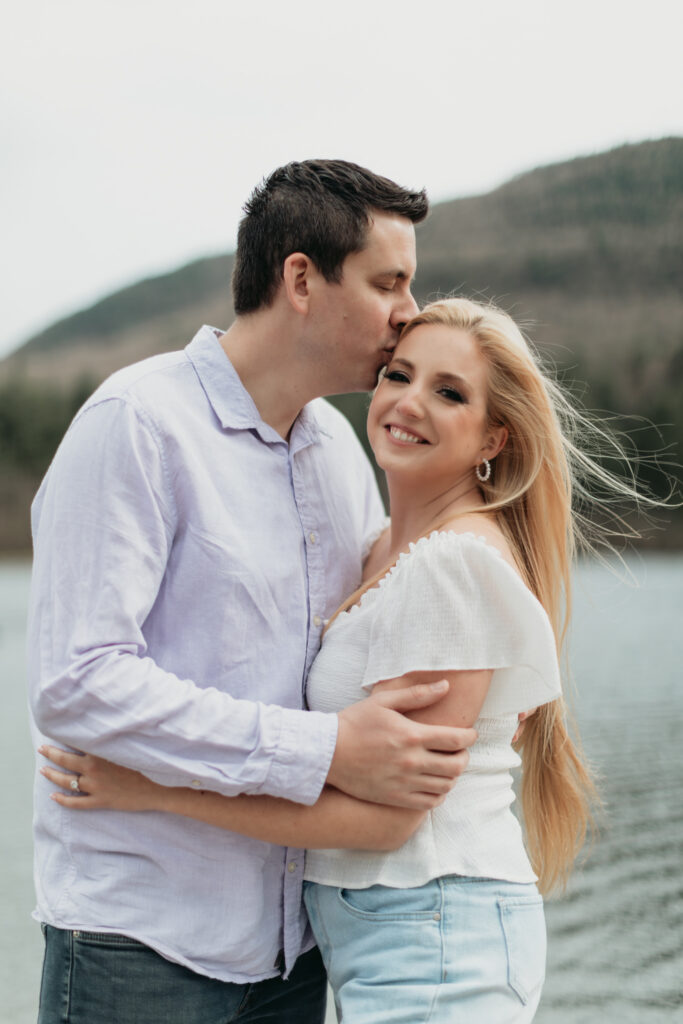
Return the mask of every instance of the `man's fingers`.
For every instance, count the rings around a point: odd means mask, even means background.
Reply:
[[[385,690],[379,693],[373,698],[384,706],[400,712],[406,712],[420,709],[431,705],[444,697],[450,687],[447,679],[429,683],[417,683],[405,688],[390,690]]]
[[[429,758],[425,761],[422,774],[430,778],[442,778],[451,788],[453,780],[458,778],[466,768],[469,761],[469,751],[462,748],[455,753],[446,755],[430,754]]]
[[[403,713],[425,707],[441,699],[448,691],[449,683],[446,679],[432,683],[418,683],[404,689],[382,691],[372,698],[388,709]],[[415,733],[419,745],[429,750],[447,753],[454,752],[473,745],[477,737],[476,731],[470,728],[450,726],[442,726],[413,723],[414,728],[420,731]]]
[[[441,796],[445,797],[451,790],[454,782],[453,778],[449,778],[433,775],[425,775],[420,777],[420,785],[425,795],[434,796],[436,797]]]
[[[473,746],[476,741],[478,735],[475,729],[455,726],[440,726],[424,725],[420,723],[414,723],[415,727],[421,731],[419,741],[421,746],[435,754],[447,755],[451,757],[455,753]],[[445,763],[449,758],[440,758]]]
[[[442,804],[445,799],[445,795],[441,795],[424,792],[417,792],[412,795],[412,804],[403,803],[402,806],[410,807],[417,810],[431,810]]]
[[[386,708],[403,713],[431,705],[442,698],[448,692],[449,684],[447,679],[431,683],[418,683],[404,689],[382,691],[371,698]],[[476,731],[472,728],[430,725],[418,723],[413,723],[415,729],[421,731],[415,733],[418,743],[426,749],[448,753],[460,750],[473,745],[477,737]]]

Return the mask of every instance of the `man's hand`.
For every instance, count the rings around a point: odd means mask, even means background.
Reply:
[[[338,712],[339,730],[337,743],[327,780],[329,784],[359,799],[386,805],[426,810],[440,805],[469,761],[468,748],[476,741],[476,733],[473,729],[415,723],[406,717],[405,713],[426,707],[442,699],[448,690],[448,682],[444,680],[436,683],[415,684],[406,689],[379,692]]]

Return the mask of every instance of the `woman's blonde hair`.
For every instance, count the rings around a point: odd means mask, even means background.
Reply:
[[[528,585],[547,612],[554,629],[559,655],[563,644],[571,609],[571,568],[577,550],[592,551],[610,546],[615,536],[639,536],[618,511],[623,501],[649,508],[661,504],[638,490],[631,466],[619,441],[605,426],[579,409],[545,370],[514,320],[505,311],[464,298],[448,298],[431,303],[405,325],[401,339],[420,325],[437,324],[469,332],[487,361],[489,425],[507,427],[508,438],[492,465],[491,478],[480,486],[486,504],[464,509],[463,513],[494,513]],[[529,853],[542,892],[564,887],[600,800],[591,773],[568,731],[564,701],[560,699],[543,706],[527,721],[519,745],[523,763],[521,799]],[[626,474],[620,477],[604,467],[604,456],[617,460]],[[358,601],[358,591],[342,608]],[[376,579],[365,582],[362,591],[373,585]]]

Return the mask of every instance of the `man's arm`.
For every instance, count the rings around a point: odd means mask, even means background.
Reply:
[[[149,656],[142,628],[162,585],[178,524],[163,455],[152,424],[126,402],[112,398],[86,409],[71,428],[37,498],[34,579],[29,627],[29,690],[35,720],[43,735],[71,747],[96,754],[142,772],[167,786],[192,786],[233,796],[239,793],[269,794],[305,803],[316,801],[335,753],[332,776],[344,790],[362,797],[367,790],[366,774],[377,775],[371,799],[396,803],[397,777],[385,779],[387,766],[398,765],[399,798],[408,806],[424,806],[423,791],[437,802],[449,777],[428,751],[463,747],[462,737],[439,730],[422,734],[400,714],[367,701],[357,730],[368,750],[362,765],[355,763],[354,747],[343,735],[337,750],[337,716],[237,700],[217,689],[201,687],[161,667]]]
[[[34,505],[35,561],[28,635],[29,693],[36,724],[43,734],[67,746],[89,751],[141,771],[165,785],[191,785],[233,795],[240,792],[265,793],[313,803],[319,794],[336,741],[336,717],[235,699],[217,688],[197,686],[191,678],[181,678],[150,656],[143,628],[162,587],[173,586],[172,556],[175,533],[187,524],[178,521],[172,480],[168,476],[167,459],[152,422],[129,402],[116,398],[97,403],[80,414],[62,443]],[[193,601],[193,593],[179,593],[176,629],[183,635],[182,603]]]

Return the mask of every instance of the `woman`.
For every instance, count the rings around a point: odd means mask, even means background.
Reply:
[[[68,772],[78,772],[84,797],[53,795],[64,806],[176,812],[271,842],[308,846],[306,901],[342,1019],[348,1023],[468,1020],[522,1023],[534,1018],[544,974],[545,940],[541,893],[563,885],[585,836],[594,792],[589,775],[566,731],[557,660],[570,610],[570,568],[576,541],[586,541],[585,520],[572,510],[573,490],[636,497],[634,489],[607,474],[572,442],[572,431],[591,429],[546,376],[509,315],[462,298],[433,303],[407,325],[369,408],[368,434],[379,465],[385,470],[391,499],[391,523],[371,552],[361,590],[352,595],[331,621],[307,684],[310,707],[333,711],[376,690],[447,677],[449,690],[438,704],[411,717],[457,725],[477,725],[479,737],[466,772],[441,806],[426,814],[365,804],[328,789],[313,808],[264,797],[223,798],[215,794],[159,787],[127,769],[45,747],[43,752]],[[519,712],[539,704],[521,739],[523,766],[522,800],[528,852],[510,806],[513,799],[510,770],[520,761],[511,746]],[[66,788],[72,776],[46,767],[46,776]]]

